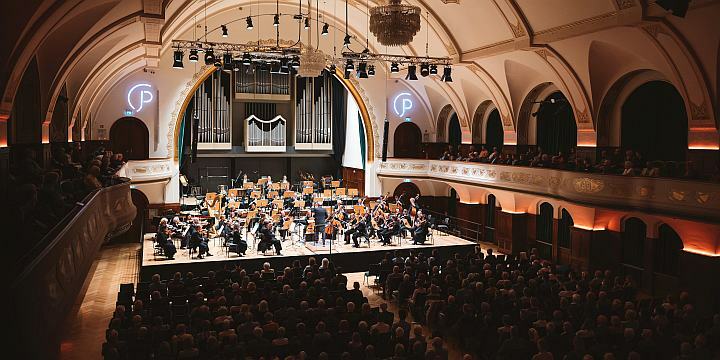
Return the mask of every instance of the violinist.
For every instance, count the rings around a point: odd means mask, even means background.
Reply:
[[[400,225],[398,221],[395,217],[386,214],[385,225],[379,232],[378,230],[378,235],[380,238],[383,246],[389,245],[391,242],[392,236],[397,234],[400,230]]]
[[[209,256],[213,256],[209,251],[209,247],[207,242],[207,238],[203,235],[203,231],[201,225],[194,225],[194,230],[190,236],[189,246],[191,250],[198,249],[198,254],[197,258],[202,260],[204,255]]]
[[[350,239],[352,236],[353,247],[359,248],[359,243],[358,238],[363,237],[367,238],[369,236],[367,231],[368,221],[369,214],[362,215],[356,214],[358,215],[354,215],[351,221],[350,229],[345,232],[345,243],[349,244]]]
[[[156,246],[163,248],[163,253],[169,260],[173,260],[175,254],[177,250],[172,240],[171,236],[172,232],[168,225],[167,218],[161,218],[156,235]]]
[[[277,255],[281,255],[282,246],[280,241],[276,239],[273,229],[273,225],[272,221],[265,220],[262,224],[261,228],[259,232],[261,239],[258,245],[258,251],[261,252],[274,247]]]
[[[239,224],[234,224],[231,231],[230,236],[231,241],[229,243],[227,240],[229,238],[226,238],[226,243],[230,251],[236,252],[238,255],[243,256],[245,255],[248,246],[246,241],[242,237]]]

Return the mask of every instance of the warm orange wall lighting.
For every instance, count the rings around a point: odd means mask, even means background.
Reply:
[[[713,145],[707,144],[709,145],[692,145],[688,146],[688,149],[691,150],[720,150],[720,146],[718,145]]]
[[[707,251],[698,249],[690,248],[683,248],[683,251],[699,255],[713,257],[720,257],[720,254],[714,253]]]
[[[581,225],[576,225],[578,224],[572,226],[579,229],[581,229],[591,231],[603,231],[607,229],[604,227],[592,227]]]

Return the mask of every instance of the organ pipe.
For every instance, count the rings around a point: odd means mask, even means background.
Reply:
[[[230,95],[227,90],[223,76],[227,78],[230,76],[219,70],[212,74],[210,78],[200,84],[194,95],[194,102],[198,118],[198,142],[202,144],[229,144],[231,141],[231,116]]]

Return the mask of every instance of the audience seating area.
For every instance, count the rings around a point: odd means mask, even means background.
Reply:
[[[102,187],[115,184],[116,173],[125,162],[122,154],[115,154],[101,147],[83,159],[79,145],[71,148],[61,145],[52,147],[52,159],[50,170],[44,170],[37,162],[35,152],[28,148],[20,150],[16,164],[9,177],[10,187],[8,208],[14,210],[9,212],[10,236],[21,240],[10,242],[10,252],[16,258],[20,258],[41,243],[42,239],[71,212],[77,203],[81,203],[91,194]]]
[[[674,161],[648,160],[639,152],[629,149],[624,151],[618,148],[611,153],[606,150],[601,151],[599,158],[594,162],[586,158],[578,158],[573,148],[568,154],[559,153],[554,155],[545,153],[539,148],[535,150],[530,149],[525,153],[517,155],[503,153],[495,147],[490,150],[482,145],[479,152],[472,145],[465,155],[455,150],[452,146],[448,146],[439,159],[443,160],[477,162],[505,165],[539,167],[573,171],[632,176],[663,177],[693,179],[706,179],[720,182],[720,164],[717,165],[714,174],[700,174],[693,161]]]
[[[447,344],[459,347],[468,359],[711,359],[720,356],[720,313],[710,317],[695,312],[689,293],[661,299],[647,298],[638,293],[632,280],[605,270],[579,274],[539,259],[534,251],[516,256],[496,255],[490,250],[483,252],[478,246],[474,252],[445,259],[435,253],[388,251],[380,264],[370,264],[364,281],[374,285],[386,300],[378,307],[370,307],[357,282],[347,291],[347,277],[325,258],[318,265],[312,257],[306,265],[296,261],[286,267],[267,263],[260,269],[243,269],[238,263],[201,275],[176,273],[172,279],[162,279],[156,274],[150,282],[122,285],[118,294],[117,308],[110,321],[102,351],[105,359],[401,359],[448,359]],[[388,311],[388,303],[399,305],[397,314]]]

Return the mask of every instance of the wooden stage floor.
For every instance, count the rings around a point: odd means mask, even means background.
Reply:
[[[283,263],[288,264],[297,259],[302,261],[314,256],[318,261],[324,257],[328,257],[348,271],[365,271],[368,263],[377,263],[389,251],[400,250],[406,252],[413,249],[421,250],[428,255],[435,249],[446,254],[450,254],[460,251],[471,251],[476,243],[451,235],[435,232],[432,242],[428,241],[423,245],[413,245],[410,237],[401,240],[401,245],[397,243],[398,237],[394,238],[392,245],[384,246],[376,239],[372,239],[369,249],[366,241],[358,248],[344,244],[344,240],[336,241],[332,246],[332,250],[328,244],[325,247],[311,243],[304,244],[297,241],[295,235],[282,242],[282,256],[275,255],[274,250],[267,251],[267,255],[257,252],[251,237],[248,243],[248,250],[246,256],[240,257],[233,253],[227,255],[220,239],[209,241],[210,252],[214,256],[197,259],[195,254],[190,258],[187,249],[180,249],[178,243],[178,250],[173,260],[168,260],[164,256],[154,255],[153,242],[153,234],[146,234],[142,248],[142,256],[141,279],[146,280],[154,273],[165,275],[178,271],[205,271],[222,267],[224,262],[240,262],[247,267],[259,266],[265,261],[279,265]],[[483,248],[487,248],[489,244],[483,244]]]

